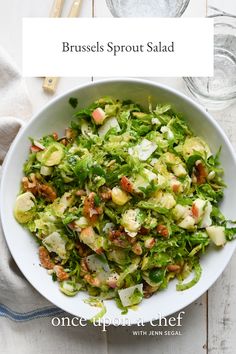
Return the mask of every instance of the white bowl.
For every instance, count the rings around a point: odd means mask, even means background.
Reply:
[[[230,219],[235,219],[234,211],[232,206],[236,204],[236,190],[235,186],[236,162],[234,152],[226,135],[214,120],[196,103],[182,94],[168,87],[147,81],[134,79],[120,79],[118,80],[106,80],[81,86],[55,99],[39,112],[19,134],[12,145],[4,164],[1,186],[1,215],[4,232],[10,251],[21,271],[32,285],[47,299],[64,310],[76,316],[89,319],[100,310],[92,307],[82,301],[89,296],[83,292],[74,297],[67,297],[60,292],[57,283],[53,282],[45,269],[39,266],[38,249],[35,241],[28,231],[16,222],[13,215],[13,206],[18,193],[22,176],[22,167],[29,153],[29,137],[37,137],[56,131],[62,134],[65,128],[70,122],[74,111],[68,103],[70,96],[77,97],[80,107],[85,107],[98,98],[104,96],[111,96],[123,99],[131,99],[146,107],[148,96],[152,98],[153,103],[170,103],[176,111],[183,114],[193,131],[207,141],[214,153],[222,146],[221,157],[221,162],[225,172],[224,179],[228,187],[225,191],[225,195],[221,208],[223,213]],[[190,289],[182,292],[177,292],[175,288],[176,282],[172,281],[166,289],[143,301],[136,310],[129,310],[128,315],[122,315],[113,300],[105,302],[107,313],[103,320],[119,322],[123,323],[125,318],[131,324],[136,323],[141,319],[145,322],[172,314],[193,302],[211,286],[223,271],[230,259],[236,246],[236,242],[230,242],[221,250],[211,249],[201,258],[202,274],[200,281]]]

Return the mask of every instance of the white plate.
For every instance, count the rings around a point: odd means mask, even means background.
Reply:
[[[204,138],[210,146],[213,152],[217,152],[222,145],[221,160],[225,173],[224,179],[228,187],[225,191],[225,196],[221,208],[228,219],[235,219],[234,208],[236,201],[235,177],[236,173],[236,159],[232,148],[225,134],[212,117],[207,114],[204,109],[182,94],[168,87],[139,79],[120,79],[118,80],[105,80],[79,87],[57,98],[40,111],[18,135],[6,157],[3,170],[0,195],[2,224],[10,251],[21,271],[32,285],[46,298],[59,307],[76,316],[89,319],[100,310],[93,308],[82,301],[89,296],[82,292],[74,297],[67,297],[59,291],[58,284],[52,281],[46,270],[39,266],[38,247],[28,231],[16,222],[13,215],[13,206],[18,193],[22,176],[22,167],[28,155],[30,146],[29,137],[39,138],[43,135],[56,131],[62,134],[64,130],[69,124],[74,111],[68,103],[70,96],[77,97],[80,107],[85,107],[100,97],[108,95],[123,99],[131,99],[147,107],[147,98],[151,96],[153,103],[169,103],[186,118],[194,133]],[[178,311],[193,302],[211,286],[223,271],[230,259],[236,246],[236,242],[230,242],[221,250],[211,249],[200,259],[203,270],[201,279],[194,287],[182,292],[177,292],[175,288],[176,282],[171,282],[166,290],[157,293],[149,299],[144,300],[139,306],[137,310],[129,310],[127,315],[123,316],[113,300],[105,302],[107,313],[103,320],[122,322],[127,319],[130,324],[135,323],[141,319],[146,322],[157,318],[161,315],[166,316]]]

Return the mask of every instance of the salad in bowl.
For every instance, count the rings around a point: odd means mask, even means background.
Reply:
[[[14,214],[17,221],[30,231],[38,244],[38,253],[41,266],[46,269],[52,280],[58,282],[60,291],[68,296],[74,296],[81,291],[86,291],[90,297],[87,302],[103,304],[103,300],[114,299],[124,314],[130,308],[135,308],[142,300],[167,287],[171,279],[177,279],[176,291],[181,291],[191,288],[199,281],[202,271],[199,259],[211,243],[216,248],[220,248],[235,237],[236,228],[228,226],[228,222],[219,209],[219,204],[224,194],[223,170],[219,162],[220,146],[217,154],[213,155],[206,141],[193,133],[184,118],[175,112],[170,104],[149,105],[149,110],[130,100],[121,100],[109,97],[101,97],[84,109],[76,109],[75,118],[69,127],[65,127],[65,134],[60,136],[54,131],[42,137],[32,137],[28,159],[24,165],[24,176],[21,182],[21,190],[15,201]],[[78,102],[74,97],[69,101],[75,108]],[[106,312],[102,304],[100,317]],[[192,280],[185,279],[193,272]]]

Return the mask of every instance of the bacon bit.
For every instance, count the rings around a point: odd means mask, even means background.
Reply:
[[[132,250],[135,254],[139,256],[140,255],[142,254],[142,248],[140,243],[138,242],[136,243],[132,246]]]
[[[69,277],[68,273],[65,272],[63,267],[59,265],[55,265],[57,266],[53,266],[55,267],[53,268],[59,281],[63,281],[68,279]]]
[[[42,149],[35,145],[32,145],[30,149],[32,153],[36,153],[40,151],[42,151]]]
[[[169,232],[167,227],[164,225],[161,224],[157,226],[157,231],[160,235],[164,237],[168,237],[169,236]]]
[[[142,226],[140,230],[139,229],[139,234],[142,235],[148,235],[149,233],[149,229],[146,228]]]
[[[97,220],[100,214],[102,214],[103,210],[101,206],[96,207],[95,204],[94,200],[95,194],[94,192],[91,192],[88,197],[86,197],[84,201],[83,212],[83,216],[87,218],[92,224],[96,223]]]
[[[107,201],[111,199],[112,197],[112,193],[111,189],[105,186],[101,187],[101,189],[99,193],[99,195],[103,201]]]
[[[86,257],[92,253],[91,249],[85,244],[81,242],[78,240],[75,245],[75,247],[80,257]]]
[[[68,143],[67,139],[63,138],[64,139],[60,140],[60,143],[64,145],[65,146],[69,145],[68,144]]]
[[[181,269],[181,266],[180,266],[176,264],[171,264],[173,265],[168,265],[167,268],[168,271],[171,272],[179,273]]]
[[[197,160],[195,166],[196,172],[197,184],[199,184],[200,185],[205,183],[208,175],[207,170],[206,168],[200,160]]]
[[[39,254],[40,264],[46,269],[52,269],[54,268],[54,264],[51,260],[50,255],[48,251],[44,246],[40,246],[39,249]]]
[[[192,213],[192,214],[194,218],[198,219],[199,215],[199,210],[195,204],[194,202],[191,209]]]
[[[133,190],[133,186],[130,180],[125,176],[123,176],[120,181],[121,188],[125,191],[129,193],[131,193]]]
[[[54,132],[52,135],[54,140],[58,141],[56,140],[58,140],[58,136],[57,132]]]
[[[112,240],[116,238],[119,238],[123,236],[126,236],[126,233],[122,230],[111,230],[109,233],[109,239]]]
[[[84,277],[85,281],[87,281],[90,285],[95,287],[99,287],[101,284],[100,280],[96,277],[94,277],[90,274],[86,274]]]
[[[128,247],[136,242],[136,238],[134,236],[133,238],[127,235],[125,231],[119,230],[112,230],[111,232],[110,230],[108,237],[109,239],[115,246],[123,248],[127,248]]]
[[[83,190],[79,190],[75,192],[75,195],[78,196],[85,196],[86,195],[86,191]]]

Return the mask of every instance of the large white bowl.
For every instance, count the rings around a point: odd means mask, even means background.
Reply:
[[[222,205],[222,212],[230,219],[235,219],[234,207],[236,200],[235,178],[236,174],[236,159],[232,148],[226,135],[210,115],[193,101],[182,94],[168,87],[147,81],[131,79],[106,80],[81,86],[57,98],[40,111],[19,134],[11,147],[4,164],[1,186],[1,215],[4,232],[10,251],[21,271],[32,285],[46,298],[59,307],[76,316],[89,319],[99,310],[84,303],[83,299],[88,297],[86,293],[80,293],[74,297],[67,297],[59,291],[57,283],[53,282],[45,269],[39,266],[38,248],[33,238],[23,227],[16,222],[13,215],[13,206],[18,193],[22,176],[22,167],[29,153],[29,137],[38,137],[55,131],[62,133],[71,120],[74,111],[68,103],[70,96],[77,97],[80,107],[85,107],[100,97],[108,95],[123,99],[131,99],[147,107],[147,100],[150,95],[154,103],[170,103],[176,111],[183,114],[193,131],[207,141],[214,153],[222,146],[221,160],[225,173],[225,180],[227,187]],[[166,290],[157,293],[149,299],[143,301],[136,311],[130,310],[127,315],[123,316],[113,300],[106,302],[107,312],[105,318],[109,321],[119,321],[124,322],[124,318],[128,318],[129,323],[136,323],[140,318],[145,322],[174,313],[191,303],[204,293],[215,281],[223,271],[230,259],[236,246],[236,242],[230,242],[222,250],[209,249],[201,260],[203,270],[201,279],[194,287],[182,292],[177,292],[175,288],[176,282],[171,282]]]

